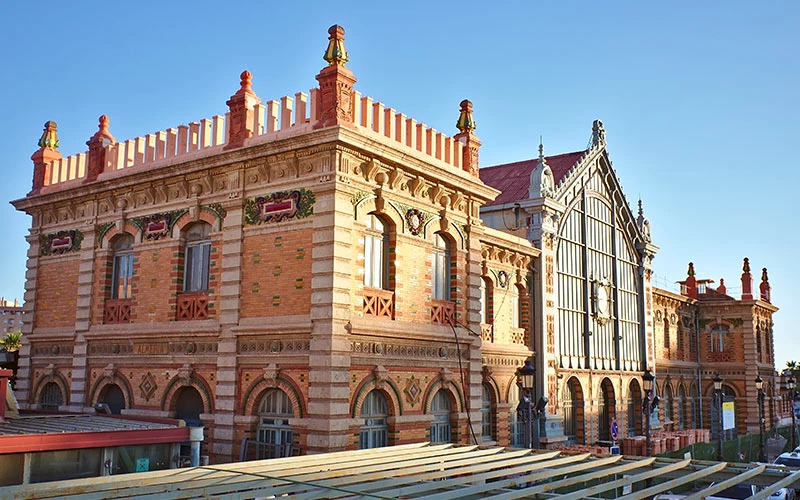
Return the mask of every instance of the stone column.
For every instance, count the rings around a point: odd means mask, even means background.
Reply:
[[[472,333],[468,333],[462,328],[458,328],[459,341],[466,347],[468,346],[468,377],[469,385],[467,399],[467,406],[472,424],[472,430],[464,444],[472,443],[472,436],[476,436],[480,442],[481,430],[481,415],[483,372],[482,360],[481,319],[480,311],[482,272],[482,261],[480,237],[484,232],[482,225],[468,225],[466,265],[466,288],[465,292],[466,300],[466,311],[464,322]]]
[[[312,325],[309,360],[308,429],[307,444],[309,453],[343,450],[352,443],[351,418],[349,413],[350,401],[349,370],[351,363],[351,350],[348,328],[351,306],[350,294],[353,287],[350,270],[353,249],[351,242],[353,220],[351,194],[333,181],[321,186],[317,192],[317,199],[314,209],[314,232],[313,236],[311,314]],[[339,158],[330,158],[338,168]]]
[[[216,292],[220,329],[220,334],[218,342],[217,365],[213,438],[213,452],[217,462],[234,460],[234,417],[237,413],[236,402],[238,385],[237,374],[237,340],[232,330],[239,322],[242,269],[243,223],[243,211],[241,202],[237,199],[223,207],[226,212],[223,220],[222,235],[221,278],[219,288]]]
[[[94,221],[88,221],[81,229],[83,233],[83,239],[79,256],[79,271],[77,285],[75,332],[75,339],[73,343],[72,376],[70,387],[70,398],[67,410],[81,412],[91,407],[91,402],[87,400],[88,385],[90,382],[87,369],[88,363],[87,355],[88,345],[84,335],[88,332],[91,325],[92,307],[92,295],[94,274],[96,238],[94,228]]]
[[[33,373],[31,369],[31,342],[35,340],[34,327],[34,311],[36,296],[40,250],[39,229],[33,228],[26,238],[29,248],[27,253],[25,291],[23,297],[23,323],[21,328],[23,342],[19,352],[17,376],[15,391],[16,396],[21,408],[25,409],[30,408],[32,394],[30,394]],[[34,215],[34,225],[39,216]]]

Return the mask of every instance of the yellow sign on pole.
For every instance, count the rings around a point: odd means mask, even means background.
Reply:
[[[733,429],[735,426],[734,401],[724,401],[722,405],[723,429],[726,430]]]

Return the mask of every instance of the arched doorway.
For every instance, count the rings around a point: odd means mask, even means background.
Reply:
[[[494,409],[494,392],[489,384],[485,382],[482,385],[481,410],[481,435],[482,441],[490,441],[494,440],[495,432],[495,421],[493,407]]]
[[[433,416],[433,420],[430,427],[430,441],[433,443],[451,443],[451,402],[448,394],[446,390],[440,388],[434,396],[430,408],[430,412]]]
[[[616,417],[615,406],[615,394],[612,382],[607,377],[602,381],[598,395],[599,434],[600,441],[611,441],[610,428],[612,420]]]
[[[723,439],[728,440],[737,437],[737,426],[739,422],[738,407],[736,403],[736,394],[733,388],[729,385],[723,384],[721,389],[723,403],[733,403],[734,407],[734,424],[732,429],[723,430]],[[717,401],[716,403],[713,388],[713,386],[710,392],[710,407],[711,429],[712,439],[717,440],[720,427],[720,418]]]
[[[192,427],[199,427],[204,426],[200,420],[200,414],[204,413],[204,406],[202,398],[199,392],[193,387],[188,386],[180,389],[176,399],[175,410],[177,419],[181,419],[185,421],[187,426]]]
[[[123,392],[117,384],[108,384],[102,391],[98,399],[98,403],[105,403],[109,408],[111,414],[120,415],[122,409],[126,408],[125,403],[125,397]]]
[[[642,417],[642,392],[638,380],[634,379],[630,383],[628,393],[627,435],[630,436],[640,435],[644,434],[642,426],[643,422]]]
[[[510,445],[514,447],[525,447],[525,428],[523,423],[516,412],[521,399],[521,390],[515,382],[509,389],[508,404],[509,402],[509,423]]]
[[[388,405],[385,396],[379,390],[372,390],[365,398],[361,408],[361,417],[364,421],[360,429],[359,444],[360,449],[376,448],[383,447],[388,445]]]
[[[60,386],[55,382],[49,382],[45,384],[40,393],[39,402],[39,408],[43,410],[52,410],[57,411],[63,403],[64,397]]]
[[[665,424],[670,423],[674,423],[675,418],[673,412],[673,392],[671,384],[668,382],[664,385],[663,392],[664,420]]]
[[[577,378],[573,377],[568,380],[565,391],[565,399],[563,403],[564,415],[564,432],[567,437],[568,442],[579,444],[585,444],[584,421],[584,401],[582,389]]]
[[[682,430],[686,428],[686,403],[685,405],[686,397],[686,392],[683,384],[678,386],[678,396],[677,400],[678,406],[678,429]]]

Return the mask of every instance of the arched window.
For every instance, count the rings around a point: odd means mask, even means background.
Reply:
[[[678,396],[677,400],[678,406],[678,429],[682,430],[686,428],[686,407],[685,402],[686,396],[685,389],[683,385],[679,385],[678,390]]]
[[[260,401],[258,409],[259,421],[257,431],[258,450],[257,455],[258,459],[285,457],[291,456],[293,441],[293,432],[288,420],[293,417],[293,410],[289,397],[281,389],[270,389]]]
[[[482,387],[481,410],[481,436],[483,441],[492,441],[494,438],[494,416],[492,408],[492,396],[493,392],[489,384],[483,382]]]
[[[699,427],[700,423],[700,417],[699,398],[697,386],[696,384],[692,384],[690,393],[691,421],[691,428],[695,429]]]
[[[664,312],[664,332],[663,339],[664,347],[667,351],[671,348],[670,329],[670,322],[668,318],[668,314],[666,310]]]
[[[642,402],[642,392],[637,379],[632,379],[628,390],[627,433],[629,437],[639,435],[643,435]]]
[[[188,386],[180,389],[176,401],[175,410],[177,419],[184,420],[187,426],[192,427],[199,427],[203,426],[199,416],[204,412],[204,405],[200,393],[193,387]]]
[[[763,362],[762,339],[762,335],[760,327],[756,327],[756,344],[757,358],[758,362]]]
[[[450,280],[450,271],[451,255],[449,242],[438,233],[434,235],[434,246],[432,258],[432,291],[434,299],[445,300],[450,300],[451,297],[450,292],[451,285]]]
[[[184,281],[184,292],[191,292],[206,291],[209,287],[209,272],[211,243],[209,237],[211,230],[211,226],[205,222],[196,222],[188,227],[185,231]]]
[[[430,441],[433,443],[449,443],[451,440],[451,428],[450,424],[451,412],[451,407],[450,400],[447,393],[444,389],[441,389],[435,394],[431,404],[430,412],[434,417],[430,427]]]
[[[364,239],[365,246],[364,251],[364,286],[379,289],[389,289],[388,277],[389,263],[389,234],[388,229],[377,216],[371,214],[367,216],[367,229]]]
[[[673,421],[673,391],[671,386],[668,382],[664,387],[664,418],[665,422]]]
[[[583,444],[585,438],[582,424],[584,416],[583,409],[583,395],[581,387],[577,379],[573,377],[567,383],[563,404],[564,416],[564,433],[567,437],[568,443]]]
[[[518,416],[517,411],[521,398],[521,389],[516,384],[509,390],[509,408],[510,426],[509,430],[510,436],[510,445],[514,447],[523,447],[527,446],[525,439],[525,429],[524,424]]]
[[[99,403],[105,403],[109,408],[111,414],[121,414],[121,410],[125,408],[125,397],[120,387],[116,384],[108,384],[103,390],[98,400]]]
[[[49,382],[44,385],[41,391],[39,399],[39,408],[45,410],[58,410],[61,405],[63,404],[64,398],[61,388],[56,382]]]
[[[384,395],[379,390],[372,390],[365,398],[361,410],[361,417],[365,420],[361,428],[359,444],[361,449],[375,448],[387,446],[388,442],[388,427],[387,423],[388,413],[388,406]]]
[[[131,297],[131,280],[133,272],[133,250],[134,238],[129,234],[125,233],[116,236],[111,243],[111,247],[113,252],[112,287],[111,299],[127,299]]]
[[[480,312],[481,318],[480,322],[483,324],[492,324],[492,319],[490,313],[490,300],[491,286],[488,282],[487,278],[481,277],[480,286]]]

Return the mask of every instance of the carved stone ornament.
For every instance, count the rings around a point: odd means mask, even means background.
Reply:
[[[305,218],[313,214],[313,206],[316,200],[313,191],[304,189],[289,191],[279,192],[266,196],[246,200],[244,208],[245,214],[245,223],[249,225],[257,225],[270,222],[280,222],[285,220]]]
[[[111,379],[113,379],[117,372],[117,368],[114,363],[109,363],[104,369],[103,374],[104,372],[104,377]]]
[[[58,255],[70,252],[79,251],[81,247],[83,236],[82,232],[78,230],[65,230],[59,232],[40,236],[40,241],[41,253],[43,256]]]
[[[271,363],[264,369],[263,378],[268,386],[273,388],[277,386],[277,381],[280,371],[275,363]]]
[[[509,274],[505,271],[500,271],[498,274],[498,283],[500,287],[505,288],[508,286],[509,278]]]
[[[443,384],[445,384],[449,383],[453,381],[453,374],[448,368],[444,367],[440,370],[440,372],[439,376]]]
[[[422,391],[418,380],[412,375],[407,381],[406,385],[403,392],[405,393],[406,400],[412,407],[419,402]]]
[[[406,213],[405,217],[408,224],[409,231],[411,234],[416,236],[420,234],[425,221],[425,215],[417,209],[411,207]]]
[[[178,378],[185,382],[188,382],[193,374],[194,370],[191,364],[185,363],[182,367],[178,369]]]
[[[381,365],[377,365],[372,371],[375,378],[375,386],[379,389],[383,389],[388,379],[388,373],[385,367]]]
[[[612,289],[611,284],[607,279],[595,280],[592,283],[593,291],[592,295],[593,311],[593,315],[597,323],[602,326],[610,322],[612,317],[611,312],[612,299],[611,295]]]
[[[148,371],[147,374],[143,375],[141,383],[139,385],[140,390],[142,391],[142,395],[147,402],[155,393],[158,387],[156,381],[155,377]]]

